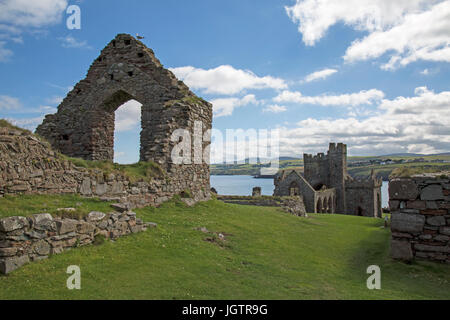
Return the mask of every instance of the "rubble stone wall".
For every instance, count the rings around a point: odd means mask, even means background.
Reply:
[[[51,256],[76,247],[92,244],[98,236],[102,236],[106,239],[115,239],[125,235],[145,231],[148,226],[157,226],[151,223],[147,224],[137,217],[135,213],[129,211],[121,213],[117,212],[106,214],[99,212],[91,212],[88,216],[81,220],[62,218],[54,218],[49,213],[37,214],[27,218],[18,216],[0,219],[0,273],[7,274],[30,262],[45,259]]]
[[[199,173],[190,167],[183,170],[183,164],[177,170],[184,172],[177,174],[167,173],[163,176],[150,179],[142,179],[138,181],[132,181],[122,173],[105,173],[101,170],[78,167],[71,162],[52,150],[49,144],[39,139],[31,133],[7,128],[0,128],[0,197],[5,194],[78,194],[88,197],[97,197],[115,201],[132,203],[135,207],[156,206],[168,200],[174,195],[189,190],[194,200],[199,201],[209,199],[209,171],[203,171]]]
[[[389,182],[390,210],[392,214],[391,219],[391,229],[392,233],[391,246],[391,256],[396,259],[409,260],[417,258],[450,263],[450,179],[448,175],[436,174],[415,176],[411,178],[401,178],[393,179]]]
[[[222,201],[226,203],[244,205],[258,206],[275,207],[280,207],[286,212],[290,213],[297,216],[306,216],[306,211],[305,206],[303,201],[303,197],[299,196],[232,196],[218,195],[217,199]]]

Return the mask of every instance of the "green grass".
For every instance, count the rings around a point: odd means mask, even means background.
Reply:
[[[93,211],[109,212],[113,211],[111,208],[109,203],[101,201],[98,199],[88,199],[75,195],[24,195],[18,196],[6,195],[0,199],[0,218],[15,216],[28,216],[39,213],[49,213],[53,215],[67,215],[67,213],[57,212],[57,208],[74,208],[77,210],[70,215],[76,217],[83,216]]]
[[[211,201],[189,208],[180,203],[168,202],[158,209],[148,208],[138,210],[138,215],[145,220],[158,223],[158,228],[101,245],[78,248],[46,260],[30,264],[6,276],[0,277],[0,299],[450,299],[450,266],[426,262],[417,262],[411,265],[393,261],[389,257],[389,231],[380,227],[384,221],[368,218],[334,215],[312,215],[308,219],[291,216],[275,208],[254,207],[224,204],[218,201]],[[77,265],[81,267],[82,290],[72,292],[66,288],[66,270],[69,265]],[[382,290],[372,291],[366,288],[367,267],[374,264],[380,265]],[[221,242],[216,235],[220,232],[226,234],[226,242]],[[196,229],[205,227],[212,233],[206,234]]]
[[[68,157],[64,155],[60,155],[61,159],[65,159],[70,161],[78,167],[81,167],[91,169],[97,169],[102,170],[105,174],[116,173],[120,173],[128,177],[131,182],[134,182],[142,180],[150,180],[154,178],[164,178],[165,174],[164,170],[155,162],[140,162],[133,164],[128,164],[126,165],[114,163],[110,161],[91,161],[78,158],[74,158]]]
[[[0,128],[3,127],[5,127],[9,129],[17,130],[22,132],[31,133],[30,131],[13,125],[11,123],[4,119],[0,119]]]

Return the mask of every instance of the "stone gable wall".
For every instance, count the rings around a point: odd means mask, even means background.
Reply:
[[[172,163],[171,154],[173,147],[178,141],[171,141],[171,134],[178,129],[187,129],[194,135],[194,121],[202,122],[202,134],[211,129],[212,117],[212,105],[196,96],[183,82],[178,80],[170,70],[164,68],[151,50],[138,40],[128,34],[120,34],[103,49],[98,57],[89,68],[86,78],[79,82],[58,107],[58,112],[53,115],[48,115],[35,132],[47,139],[55,149],[68,156],[92,160],[113,160],[114,132],[115,111],[127,101],[134,99],[142,104],[141,120],[140,161],[155,161],[166,168]]]
[[[394,179],[389,182],[390,208],[392,214],[391,219],[391,229],[392,233],[391,246],[391,256],[396,259],[409,260],[417,258],[450,263],[450,177],[438,174],[432,175],[415,176],[411,178],[402,178]]]
[[[205,152],[210,144],[210,130],[212,126],[212,105],[197,96],[169,70],[165,68],[155,56],[153,51],[145,46],[142,42],[127,34],[119,34],[104,48],[88,70],[86,78],[80,81],[67,96],[59,106],[56,114],[46,116],[42,124],[36,129],[36,133],[45,138],[51,145],[53,149],[68,156],[90,160],[103,160],[112,161],[114,157],[114,139],[115,111],[125,102],[134,99],[142,104],[141,111],[140,162],[151,161],[160,165],[167,174],[169,182],[159,181],[155,186],[148,186],[127,184],[119,178],[110,189],[116,196],[125,193],[135,196],[140,195],[146,203],[189,189],[200,198],[210,191],[209,172],[209,153]],[[185,136],[181,139],[176,134],[179,129],[189,131],[191,139],[191,157],[181,165],[172,159],[172,152],[177,144],[185,140]],[[89,185],[93,193],[99,195],[105,188],[105,183],[84,175],[81,182],[79,178],[72,188],[81,184],[88,195]],[[201,160],[194,150],[198,143],[200,147]]]
[[[147,226],[153,227],[157,225],[150,223],[144,223],[141,219],[137,218],[135,213],[129,211],[121,213],[115,212],[107,214],[99,212],[91,212],[86,218],[78,220],[63,218],[54,218],[49,213],[37,214],[27,218],[18,216],[0,219],[0,273],[7,274],[30,262],[45,259],[52,255],[59,254],[67,250],[77,247],[92,244],[96,238],[100,235],[107,239],[115,239],[122,236],[147,230]]]

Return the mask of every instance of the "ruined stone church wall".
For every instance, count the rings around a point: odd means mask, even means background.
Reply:
[[[304,179],[299,173],[292,171],[291,173],[287,173],[287,176],[283,179],[278,179],[275,176],[275,185],[274,196],[291,196],[291,186],[294,184],[299,190],[299,194],[302,195],[304,203],[305,203],[306,211],[310,213],[314,213],[315,196],[315,192],[312,188]]]
[[[347,214],[351,215],[371,217],[378,217],[375,214],[374,190],[366,188],[349,188],[349,186],[346,190]]]
[[[343,214],[347,213],[346,187],[345,180],[347,177],[347,145],[340,143],[336,144],[334,143],[330,143],[329,148],[327,155],[329,160],[329,183],[328,187],[336,189],[336,212]]]
[[[389,188],[391,219],[391,256],[396,259],[409,260],[416,258],[450,263],[450,177],[438,174],[432,175],[414,176],[410,178],[402,178],[392,179],[389,183]]]
[[[159,177],[137,181],[132,181],[125,175],[121,173],[113,173],[105,174],[102,170],[77,167],[70,161],[65,159],[51,149],[49,144],[40,140],[30,133],[6,128],[0,128],[0,196],[7,194],[78,194],[89,197],[97,197],[131,203],[134,207],[157,206],[163,202],[168,200],[174,195],[189,190],[196,201],[210,199],[209,190],[204,186],[209,186],[209,174],[203,170],[200,174],[190,167],[186,169],[176,167],[177,173],[172,173],[173,177],[178,173],[178,179],[171,180],[169,174]]]
[[[304,154],[303,161],[304,159],[304,176],[305,178],[313,188],[320,184],[324,185],[329,186],[329,159],[324,153],[320,153],[314,156],[308,154]]]
[[[381,192],[382,180],[371,176],[367,178],[358,179],[348,178],[345,183],[347,207],[347,214],[354,215],[361,215],[363,216],[380,218],[382,217],[381,198]]]
[[[209,152],[202,153],[211,142],[204,138],[212,127],[212,105],[193,94],[183,82],[178,80],[172,72],[164,68],[151,49],[147,48],[143,43],[126,34],[120,34],[105,47],[89,69],[86,78],[80,81],[61,103],[56,114],[47,116],[36,132],[48,140],[54,149],[68,156],[90,160],[105,160],[112,161],[114,156],[114,133],[115,111],[124,103],[132,99],[142,103],[141,112],[140,161],[152,161],[160,165],[165,171],[170,182],[163,188],[165,193],[177,193],[190,188],[194,193],[199,194],[209,191]],[[194,148],[194,137],[202,139],[200,163],[195,159],[196,154],[191,152],[191,163],[175,164],[172,158],[172,151],[179,140],[172,140],[172,134],[179,129],[190,131],[192,152]],[[201,125],[201,130],[196,130],[196,123]]]

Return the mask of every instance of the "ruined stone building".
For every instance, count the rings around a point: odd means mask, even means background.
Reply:
[[[178,164],[171,160],[174,146],[188,138],[182,137],[174,139],[173,134],[176,129],[183,129],[190,133],[189,138],[194,151],[194,143],[201,144],[195,149],[207,150],[212,122],[212,105],[197,96],[169,70],[165,68],[155,56],[153,51],[145,46],[142,42],[127,34],[119,34],[103,49],[98,57],[89,68],[86,78],[80,81],[67,96],[59,106],[56,114],[48,115],[35,132],[50,142],[52,148],[68,156],[90,160],[103,160],[114,161],[114,139],[115,111],[122,105],[132,99],[141,103],[140,161],[156,163],[166,172],[167,186],[163,186],[173,194],[189,188],[194,193],[209,193],[209,153],[203,152],[199,162],[197,153],[191,152],[191,161]]]
[[[283,170],[277,173],[274,179],[275,188],[274,195],[278,196],[297,195],[302,195],[304,200],[307,212],[314,213],[336,213],[363,216],[376,217],[381,217],[382,212],[381,203],[381,187],[382,183],[381,179],[377,179],[372,172],[370,177],[363,179],[355,179],[348,175],[347,170],[347,146],[341,143],[337,144],[331,142],[327,155],[320,153],[315,156],[304,154],[304,173],[297,170]]]

